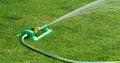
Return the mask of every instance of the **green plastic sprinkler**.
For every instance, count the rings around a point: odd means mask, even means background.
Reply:
[[[71,17],[72,14],[74,17],[74,14],[78,14],[76,13],[81,12],[90,7],[95,5],[96,4],[100,3],[101,2],[105,0],[96,0],[96,1],[89,3],[89,4],[75,10],[69,13],[68,13],[61,17],[51,22],[44,26],[40,27],[38,27],[31,29],[23,30],[20,34],[16,35],[21,38],[23,36],[24,36],[26,33],[28,38],[29,36],[32,40],[36,41],[40,39],[50,33],[52,30],[48,28],[48,26],[60,21],[67,18]],[[36,35],[38,31],[40,31],[42,30],[45,32],[37,37]]]
[[[32,40],[36,41],[47,35],[52,32],[52,29],[49,29],[47,25],[46,25],[42,27],[38,27],[30,29],[23,30],[22,32],[17,35],[17,37],[21,37],[20,38],[24,35],[27,34],[27,38],[31,38]],[[40,35],[39,36],[35,36],[38,35],[36,34],[40,32],[44,32]]]

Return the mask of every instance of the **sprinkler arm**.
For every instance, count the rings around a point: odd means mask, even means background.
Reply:
[[[47,35],[51,32],[52,32],[52,30],[47,28],[44,28],[45,33],[44,33],[37,37],[35,36],[33,37],[34,41],[36,41],[42,38]],[[41,28],[41,30],[42,30],[42,29]]]

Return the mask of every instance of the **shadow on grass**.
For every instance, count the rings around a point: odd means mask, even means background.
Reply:
[[[14,16],[0,16],[2,18],[12,20],[18,20],[22,19],[22,17]]]

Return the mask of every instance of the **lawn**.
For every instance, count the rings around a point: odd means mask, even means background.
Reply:
[[[86,14],[82,14],[63,20],[61,22],[48,26],[54,31],[49,35],[47,36],[42,39],[35,42],[28,40],[27,41],[30,45],[35,47],[36,48],[44,50],[51,53],[56,54],[63,57],[76,60],[85,61],[116,61],[120,60],[120,4],[120,0],[108,0],[113,2],[107,3],[108,5],[109,3],[109,9],[107,9],[107,6],[105,7],[107,11],[101,11],[97,12],[97,11],[90,13]],[[69,12],[79,7],[87,4],[95,0],[0,0],[0,50],[0,63],[63,63],[63,62],[47,57],[43,55],[30,50],[25,47],[22,46],[19,40],[16,36],[20,31],[34,27],[41,26],[48,23]],[[102,8],[104,7],[100,7],[100,11]]]

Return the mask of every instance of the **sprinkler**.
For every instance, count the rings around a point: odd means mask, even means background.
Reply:
[[[24,35],[27,34],[27,37],[25,38],[29,38],[35,41],[36,41],[42,38],[52,32],[52,29],[49,29],[47,25],[43,26],[45,27],[38,27],[30,29],[23,30],[22,32],[17,35],[17,37],[21,37],[20,38]],[[37,36],[36,36],[39,32],[43,32],[43,33]]]
[[[99,3],[105,0],[97,0],[84,6],[72,11],[69,13],[68,13],[61,17],[49,23],[48,24],[41,27],[31,28],[33,29],[29,29],[23,30],[20,34],[16,35],[21,38],[23,36],[26,34],[27,34],[27,38],[29,38],[29,36],[32,40],[36,41],[42,38],[47,35],[51,32],[53,31],[47,27],[49,26],[64,19],[74,16],[80,12],[81,12],[85,10],[90,7],[94,6]],[[41,31],[42,30],[45,32],[37,37],[36,34],[39,32],[37,31]]]

